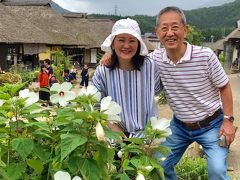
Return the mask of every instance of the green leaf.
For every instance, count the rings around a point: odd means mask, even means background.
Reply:
[[[49,158],[50,156],[50,152],[46,152],[43,148],[43,147],[38,144],[36,144],[35,142],[33,151],[36,156],[39,157],[42,162],[46,162]],[[50,151],[50,148],[49,149]]]
[[[0,158],[0,167],[6,167],[6,165]]]
[[[6,172],[7,171],[4,171],[1,167],[0,169],[0,178],[4,178],[4,180],[11,180],[11,179]]]
[[[27,159],[25,158],[32,152],[34,145],[34,143],[32,139],[26,138],[16,138],[18,139],[13,139],[11,143],[12,146],[14,150],[16,150],[23,159]]]
[[[130,162],[128,159],[125,159],[122,165],[122,166],[124,169],[127,168]]]
[[[61,161],[63,161],[63,159],[67,156],[74,150],[79,146],[87,142],[87,138],[79,134],[62,134],[61,137]]]
[[[100,180],[101,178],[100,170],[97,165],[96,161],[92,159],[82,159],[81,162],[80,166],[81,170],[81,171],[88,180]]]
[[[171,151],[170,148],[167,147],[162,145],[159,145],[159,146],[156,150],[164,156],[167,157]]]
[[[24,164],[20,164],[20,163],[18,164],[10,164],[7,168],[7,173],[10,178],[11,179],[13,180],[18,179],[22,179],[20,178],[23,173],[25,173],[26,167]]]
[[[54,138],[45,132],[43,131],[35,130],[37,131],[32,132],[33,135],[37,137],[38,135],[41,139],[42,136],[43,138],[46,137],[52,139]]]
[[[36,126],[43,130],[48,131],[46,132],[50,132],[50,130],[48,124],[45,122],[31,122],[26,124],[25,123],[25,127]]]
[[[34,170],[37,174],[41,174],[41,173],[43,169],[43,163],[42,165],[41,161],[32,159],[31,160],[27,160],[27,164],[32,168],[34,169]]]
[[[98,165],[97,166],[97,162],[93,159],[85,159],[78,157],[71,157],[69,161],[68,160],[68,165],[69,169],[72,174],[77,174],[81,173],[83,177],[84,177],[88,180],[97,180],[101,179],[102,175],[101,174],[101,170]]]
[[[141,144],[139,145],[144,144],[144,140],[140,138],[136,138],[134,137],[132,138],[126,138],[125,141],[129,142],[133,142],[135,144]]]
[[[124,172],[123,174],[120,174],[120,180],[130,180],[129,176]]]

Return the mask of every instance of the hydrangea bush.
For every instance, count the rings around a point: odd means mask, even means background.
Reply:
[[[100,100],[101,95],[92,85],[86,89],[82,89],[77,93],[71,91],[72,86],[70,83],[56,84],[51,87],[51,97],[52,107],[41,107],[38,101],[38,95],[23,88],[24,84],[5,85],[0,87],[0,179],[12,180],[17,179],[42,179],[71,180],[71,176],[74,180],[85,179],[83,180],[116,179],[126,180],[131,179],[152,179],[163,175],[163,170],[160,165],[161,159],[157,159],[155,155],[157,152],[165,156],[168,154],[169,150],[161,144],[165,137],[171,134],[169,127],[169,122],[156,120],[158,119],[152,118],[147,125],[142,138],[122,138],[123,134],[110,131],[107,127],[108,122],[116,122],[120,121],[119,114],[121,110],[120,106],[115,102],[113,102],[111,97],[106,97]]]

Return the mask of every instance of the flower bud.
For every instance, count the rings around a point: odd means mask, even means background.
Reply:
[[[145,169],[146,170],[149,172],[153,170],[153,167],[149,165],[150,166],[146,166]]]
[[[139,173],[138,174],[136,178],[136,180],[145,180],[145,178],[143,174]]]
[[[102,126],[100,122],[99,121],[96,125],[96,135],[99,141],[104,141],[105,139],[105,134]]]
[[[119,158],[122,158],[122,155],[123,153],[121,149],[120,152],[119,150],[117,154]]]

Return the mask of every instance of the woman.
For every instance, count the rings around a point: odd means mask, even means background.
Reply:
[[[105,40],[101,46],[101,49],[106,52],[111,53],[111,63],[108,67],[101,65],[97,67],[92,80],[93,85],[101,92],[103,97],[107,96],[111,96],[113,100],[121,106],[122,110],[120,115],[121,119],[121,124],[109,124],[110,129],[114,131],[122,131],[129,137],[136,136],[134,137],[139,137],[147,122],[151,116],[156,116],[154,96],[156,92],[160,91],[160,80],[158,79],[158,75],[155,71],[155,66],[154,62],[144,56],[148,54],[147,48],[142,39],[140,29],[136,21],[128,18],[129,19],[122,19],[116,22],[112,28],[112,32]]]
[[[47,107],[50,101],[49,84],[49,74],[46,67],[43,65],[41,65],[41,70],[38,76],[38,80],[40,88],[39,95],[39,99],[45,101],[47,102],[41,105]]]

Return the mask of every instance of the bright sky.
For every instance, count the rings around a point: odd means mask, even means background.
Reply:
[[[73,12],[83,12],[91,14],[91,13],[100,14],[115,14],[124,16],[127,15],[156,15],[159,11],[161,9],[166,6],[177,6],[185,10],[195,9],[200,7],[211,6],[216,6],[224,3],[234,1],[232,0],[52,0],[64,8]]]

